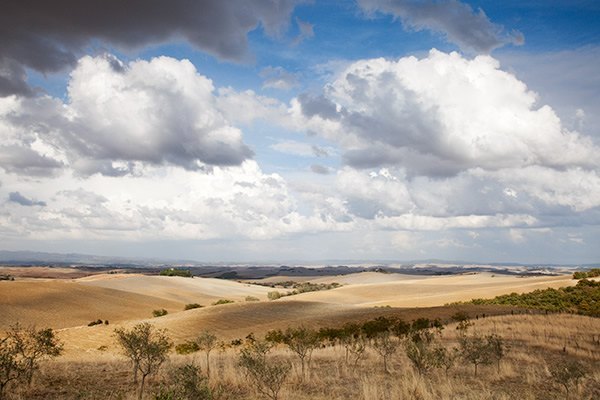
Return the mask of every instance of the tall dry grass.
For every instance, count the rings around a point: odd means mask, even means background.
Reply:
[[[367,351],[367,357],[355,367],[344,362],[344,349],[338,346],[319,349],[315,352],[306,379],[302,380],[299,361],[283,347],[275,348],[269,356],[277,360],[292,363],[292,369],[279,398],[289,400],[324,400],[343,399],[378,400],[401,399],[438,400],[460,400],[559,399],[564,398],[564,389],[551,381],[548,364],[564,357],[576,359],[586,364],[588,374],[572,391],[570,399],[600,399],[600,320],[581,316],[555,315],[520,315],[479,318],[470,330],[482,334],[495,333],[503,337],[509,347],[507,355],[501,362],[499,372],[494,365],[480,367],[478,377],[473,376],[473,366],[461,361],[446,376],[443,370],[434,370],[422,376],[414,371],[401,346],[392,358],[388,373],[384,372],[382,360],[372,348]],[[45,364],[36,377],[33,388],[19,388],[11,397],[18,400],[33,399],[116,399],[127,400],[136,398],[130,365],[122,358],[108,353],[98,361],[80,362],[58,360]],[[237,364],[238,356],[236,348],[211,353],[211,374],[210,385],[214,390],[216,400],[262,399],[246,379]],[[153,391],[169,380],[167,372],[170,368],[192,362],[206,370],[205,360],[202,354],[180,355],[173,354],[159,375],[151,378],[146,398],[151,400]],[[448,348],[457,345],[458,333],[453,324],[443,330],[441,340]]]

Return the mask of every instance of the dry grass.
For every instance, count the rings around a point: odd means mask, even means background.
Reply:
[[[395,307],[427,307],[440,306],[451,302],[466,301],[476,298],[488,298],[512,292],[521,293],[551,287],[555,288],[569,286],[577,283],[568,276],[521,277],[508,275],[496,275],[488,273],[475,274],[421,277],[421,280],[414,277],[396,274],[379,274],[378,279],[387,276],[386,280],[380,281],[370,276],[366,281],[371,283],[362,283],[359,277],[347,277],[346,286],[333,290],[305,293],[296,296],[286,297],[278,301],[314,301],[332,304],[354,305],[368,307],[389,305]]]
[[[370,349],[366,358],[355,367],[344,364],[344,350],[338,346],[316,350],[306,381],[301,380],[297,359],[284,348],[276,348],[270,357],[291,363],[293,368],[280,397],[287,400],[313,400],[346,399],[379,400],[396,399],[447,400],[470,399],[474,400],[545,399],[564,398],[563,389],[550,381],[547,363],[559,357],[573,358],[586,363],[589,374],[572,392],[572,399],[596,399],[600,393],[600,355],[594,332],[600,332],[600,320],[587,317],[554,314],[556,315],[521,315],[480,318],[472,329],[480,333],[498,333],[506,339],[510,349],[498,372],[495,366],[481,367],[478,377],[473,376],[472,366],[462,363],[451,370],[448,377],[439,369],[420,377],[412,368],[402,349],[393,357],[389,374],[383,372],[381,359]],[[129,364],[121,357],[106,353],[94,361],[71,362],[61,359],[45,364],[31,389],[23,388],[14,395],[13,399],[134,399],[135,393]],[[214,351],[211,357],[211,385],[215,390],[217,400],[261,399],[245,379],[237,363],[237,349]],[[166,371],[177,365],[193,362],[205,369],[203,354],[173,355],[161,374],[150,380],[149,394],[167,380]],[[443,341],[450,347],[456,342],[456,331],[453,326],[447,326],[443,334]],[[560,343],[576,340],[579,348],[567,347],[565,354]]]
[[[97,275],[77,280],[82,284],[91,286],[108,288],[155,297],[184,304],[193,302],[208,305],[222,298],[226,298],[236,301],[244,301],[246,296],[254,296],[267,301],[267,293],[272,290],[263,286],[241,283],[229,280],[209,278],[194,278],[178,277],[114,274],[112,275]]]
[[[112,322],[140,319],[151,315],[151,311],[156,308],[165,308],[170,311],[182,309],[182,304],[154,297],[105,288],[84,286],[75,282],[65,280],[41,281],[35,281],[0,281],[0,330],[5,329],[10,325],[19,322],[25,325],[34,325],[46,327],[61,328],[72,326],[87,325],[90,321],[98,319],[108,320]]]

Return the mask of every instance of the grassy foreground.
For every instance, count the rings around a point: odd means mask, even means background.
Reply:
[[[481,366],[476,377],[471,364],[460,360],[446,375],[443,369],[433,369],[421,375],[414,368],[402,347],[389,358],[388,373],[384,371],[382,359],[370,346],[366,352],[366,357],[355,365],[346,363],[344,347],[338,346],[316,349],[304,380],[298,359],[282,345],[271,351],[269,357],[289,364],[292,368],[279,395],[279,399],[362,399],[366,400],[387,399],[557,399],[566,398],[566,389],[551,376],[552,367],[575,360],[585,367],[586,375],[569,386],[570,399],[600,399],[600,319],[564,314],[546,315],[511,315],[490,317],[476,320],[469,331],[482,335],[493,333],[502,337],[507,345],[506,355],[501,361],[499,371],[496,365]],[[130,362],[110,351],[118,351],[116,347],[108,351],[98,360],[86,362],[76,362],[57,359],[46,363],[35,377],[31,387],[21,386],[8,397],[14,399],[137,399],[136,387],[133,383]],[[264,399],[249,382],[239,364],[239,349],[229,348],[211,353],[211,376],[208,383],[215,399]],[[162,386],[170,382],[169,371],[179,365],[194,363],[206,371],[205,357],[200,353],[185,355],[172,355],[159,374],[151,378],[144,398],[153,399]],[[455,325],[447,325],[439,339],[447,348],[458,344],[459,332]]]

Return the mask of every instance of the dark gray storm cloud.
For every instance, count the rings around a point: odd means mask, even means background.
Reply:
[[[475,11],[469,5],[456,0],[443,0],[439,1],[431,0],[420,1],[408,0],[358,0],[359,5],[367,12],[380,12],[392,15],[402,20],[403,25],[407,28],[418,30],[428,29],[445,35],[449,41],[457,45],[464,50],[480,53],[487,53],[508,43],[521,44],[525,41],[523,35],[516,31],[506,33],[503,27],[490,21],[482,9]]]
[[[12,202],[19,204],[23,206],[42,206],[42,207],[46,206],[46,202],[42,201],[38,201],[30,199],[24,196],[18,192],[12,192],[10,193],[9,194],[9,201]]]
[[[31,90],[25,82],[27,67],[42,73],[57,72],[75,63],[78,53],[94,39],[125,49],[129,49],[175,39],[183,39],[200,49],[225,60],[240,61],[248,57],[247,33],[261,26],[268,35],[278,35],[289,23],[291,14],[296,4],[303,0],[204,0],[200,1],[184,0],[87,0],[61,0],[49,1],[27,0],[4,0],[0,9],[0,97],[12,94],[30,94]]]

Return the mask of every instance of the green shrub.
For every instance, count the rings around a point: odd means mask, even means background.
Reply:
[[[194,341],[186,341],[186,342],[179,344],[175,347],[176,352],[179,354],[190,354],[199,351],[200,349],[199,344]]]
[[[168,314],[168,311],[164,309],[163,309],[152,310],[154,311],[152,313],[154,317],[160,317]]]
[[[592,278],[600,276],[600,268],[595,268],[593,269],[588,270],[590,271],[584,272],[580,271],[573,273],[573,279],[577,279],[578,280],[583,279]]]
[[[268,292],[267,296],[269,300],[276,300],[282,297],[282,294],[278,291],[272,291]]]
[[[185,305],[184,310],[196,309],[197,308],[202,308],[203,306],[197,303],[190,303]]]
[[[200,368],[193,364],[187,364],[170,370],[169,379],[169,383],[165,386],[160,388],[154,395],[154,400],[209,400],[214,398],[208,385],[207,378],[201,374]]]
[[[245,301],[248,302],[255,302],[260,301],[260,299],[256,297],[252,296],[246,296]]]
[[[221,299],[213,303],[211,304],[213,305],[218,305],[234,303],[234,301],[233,300],[225,299]]]

